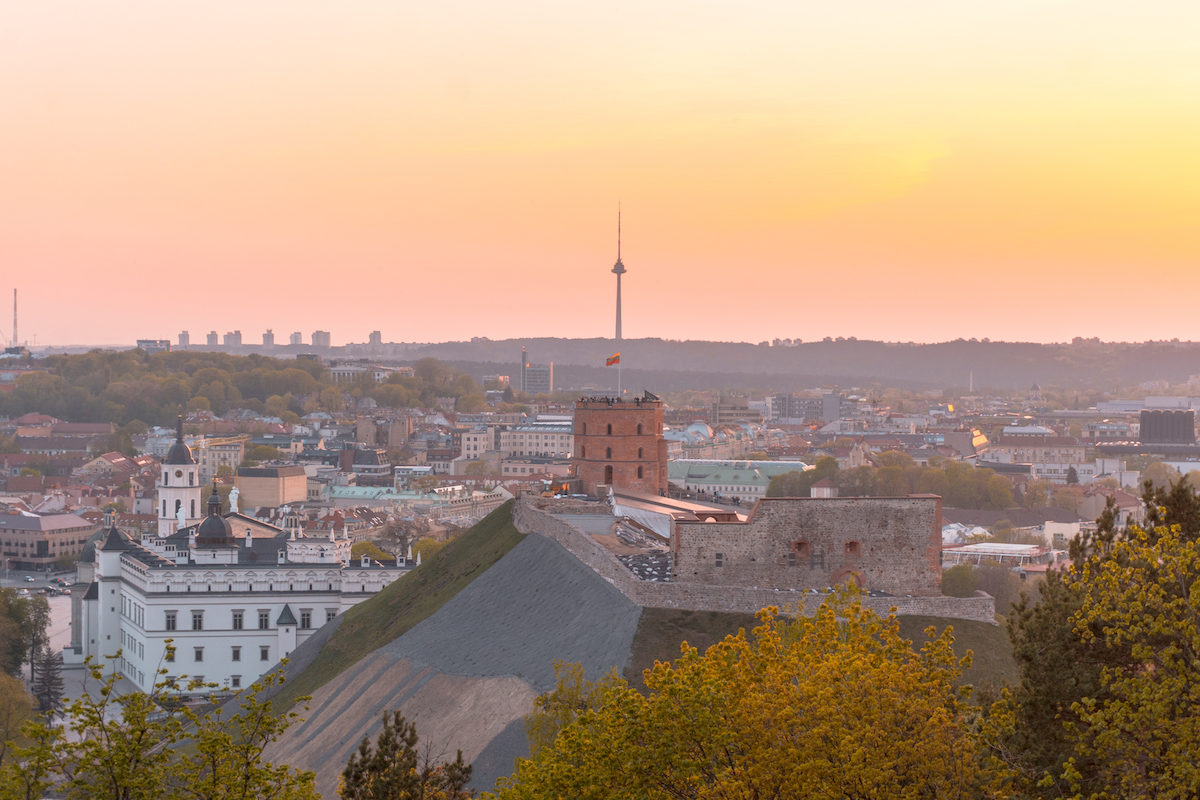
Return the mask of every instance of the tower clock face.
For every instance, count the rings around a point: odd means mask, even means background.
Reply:
[[[182,470],[177,469],[175,472],[175,477],[179,478],[183,476],[183,474]]]

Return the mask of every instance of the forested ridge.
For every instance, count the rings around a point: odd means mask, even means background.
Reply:
[[[397,373],[378,385],[371,376],[354,383],[334,386],[328,369],[318,361],[279,359],[259,355],[237,356],[223,353],[188,351],[148,354],[139,350],[94,352],[50,356],[34,363],[45,371],[21,376],[12,392],[0,394],[0,416],[15,417],[28,412],[45,413],[64,420],[84,422],[112,422],[121,427],[137,419],[146,424],[170,424],[183,409],[205,409],[221,415],[232,408],[244,408],[286,418],[315,410],[342,411],[345,395],[373,398],[382,407],[431,407],[439,397],[455,397],[460,410],[483,409],[482,391],[474,379],[428,357],[415,362],[413,378]]]

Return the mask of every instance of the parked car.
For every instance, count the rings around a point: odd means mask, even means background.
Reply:
[[[27,575],[24,577],[24,581],[29,583],[33,583],[35,580],[33,576]]]

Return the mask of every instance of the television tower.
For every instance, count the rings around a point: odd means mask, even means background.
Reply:
[[[619,207],[618,214],[618,227],[617,260],[611,271],[617,275],[616,314],[615,337],[616,341],[622,341],[621,298],[621,275],[625,273],[626,269],[622,262],[620,254],[621,234],[621,213]]]

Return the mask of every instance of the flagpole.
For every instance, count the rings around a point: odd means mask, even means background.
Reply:
[[[617,397],[621,399],[621,364],[619,359],[617,364],[618,368],[618,386]]]

